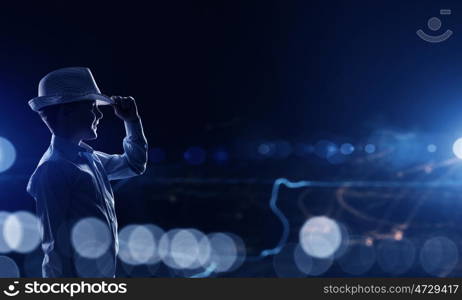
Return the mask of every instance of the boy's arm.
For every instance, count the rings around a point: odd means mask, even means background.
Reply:
[[[114,106],[115,114],[124,121],[125,126],[126,136],[123,141],[124,153],[112,155],[97,151],[93,152],[100,160],[108,176],[109,180],[123,179],[139,175],[145,173],[148,156],[147,157],[148,146],[146,138],[143,131],[142,123],[137,111],[135,100],[131,97],[111,97],[117,102]]]

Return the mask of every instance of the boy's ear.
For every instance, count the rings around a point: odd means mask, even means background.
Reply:
[[[72,105],[62,105],[60,108],[60,113],[64,115],[65,116],[67,116],[71,114],[74,109]]]

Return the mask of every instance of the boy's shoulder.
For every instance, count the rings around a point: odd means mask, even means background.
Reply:
[[[50,184],[54,184],[58,182],[63,183],[69,182],[74,176],[75,171],[75,167],[72,163],[58,155],[52,155],[45,153],[32,174],[29,179],[27,187],[27,192],[33,196],[34,196],[36,189],[41,186]]]

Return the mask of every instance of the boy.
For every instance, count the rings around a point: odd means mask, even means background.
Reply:
[[[147,160],[147,143],[135,102],[132,97],[106,96],[101,94],[89,69],[80,67],[58,69],[46,75],[39,83],[39,96],[29,101],[30,107],[40,115],[52,134],[51,143],[30,179],[27,188],[28,193],[35,199],[37,214],[43,226],[42,247],[44,254],[42,269],[42,277],[80,277],[76,263],[76,254],[71,245],[72,226],[82,218],[91,217],[99,219],[106,225],[111,237],[109,249],[104,259],[104,271],[86,275],[93,277],[114,277],[115,273],[118,247],[117,222],[114,206],[114,197],[109,181],[137,176],[145,172]],[[103,116],[97,105],[112,105],[115,113],[125,124],[126,136],[123,141],[124,154],[111,155],[94,150],[82,141],[97,139],[97,126]]]

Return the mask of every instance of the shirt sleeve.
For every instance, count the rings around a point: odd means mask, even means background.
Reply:
[[[143,131],[141,120],[133,122],[125,122],[126,136],[123,141],[124,154],[108,154],[98,151],[94,151],[94,153],[101,162],[110,180],[124,179],[143,174],[145,172],[148,156],[147,152],[148,150],[148,146],[146,138]]]
[[[46,261],[47,275],[53,277],[72,277],[76,276],[74,262],[72,254],[71,233],[72,220],[70,220],[72,184],[72,177],[63,170],[58,162],[46,162],[39,168],[34,177],[33,184],[28,187],[29,193],[33,196],[36,201],[37,214],[40,219],[42,224],[43,236],[42,246],[43,250],[46,255],[45,260]]]

